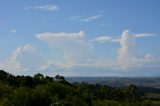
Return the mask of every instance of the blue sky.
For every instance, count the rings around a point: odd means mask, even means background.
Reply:
[[[160,0],[120,0],[122,1],[113,0],[61,0],[1,0],[0,7],[0,68],[17,75],[17,74],[32,75],[39,72],[44,74],[53,76],[59,74],[66,76],[160,76],[160,41],[159,31],[160,25]]]

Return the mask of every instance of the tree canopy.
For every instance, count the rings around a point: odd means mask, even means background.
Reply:
[[[83,83],[71,83],[67,82],[63,76],[57,75],[54,77],[45,76],[39,73],[34,75],[33,77],[29,76],[15,76],[2,70],[0,70],[0,106],[159,106],[159,104],[157,105],[150,100],[146,98],[145,97],[144,93],[136,86],[132,85],[121,88],[111,87],[104,85]]]

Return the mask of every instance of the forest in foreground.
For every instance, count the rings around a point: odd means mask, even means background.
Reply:
[[[150,87],[141,87],[133,85],[126,86],[122,87],[111,87],[106,85],[94,84],[90,84],[82,82],[80,83],[68,83],[63,76],[57,75],[55,77],[45,76],[39,73],[34,75],[33,77],[29,76],[16,76],[6,72],[2,70],[0,70],[0,106],[160,106],[160,89],[158,89]]]

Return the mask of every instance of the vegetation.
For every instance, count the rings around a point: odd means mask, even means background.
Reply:
[[[149,90],[150,92],[147,92],[146,88],[144,93],[142,89],[142,88],[132,85],[130,85],[126,87],[121,88],[111,87],[104,85],[95,84],[79,83],[68,83],[63,76],[58,75],[54,78],[47,76],[43,76],[43,75],[39,73],[35,75],[33,76],[35,77],[25,76],[15,76],[6,72],[2,70],[0,70],[0,106],[160,106],[160,102],[159,94],[158,96],[160,90],[156,90],[156,97],[158,98],[148,98],[154,95],[154,92],[151,92],[153,90]]]

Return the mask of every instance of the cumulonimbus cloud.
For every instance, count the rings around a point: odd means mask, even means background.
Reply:
[[[142,34],[137,35],[133,33],[132,33],[128,30],[126,30],[122,32],[122,34],[118,37],[102,36],[95,38],[91,40],[88,40],[86,35],[84,31],[76,32],[56,32],[58,33],[52,32],[45,32],[37,34],[36,33],[36,38],[45,43],[49,45],[53,51],[58,50],[59,50],[60,55],[60,59],[59,57],[55,58],[52,58],[56,55],[54,53],[48,57],[44,59],[40,60],[38,54],[40,53],[37,53],[35,47],[29,44],[16,48],[6,60],[2,63],[0,63],[0,68],[8,71],[13,73],[17,73],[31,70],[40,71],[49,70],[60,69],[65,71],[69,69],[82,68],[82,69],[87,67],[91,68],[102,69],[106,69],[118,71],[137,69],[143,69],[147,70],[150,69],[154,70],[155,69],[159,69],[160,59],[153,56],[152,54],[148,53],[144,55],[139,55],[134,47],[136,46],[134,40],[134,39],[151,36],[152,35]],[[98,44],[93,42],[107,43],[105,42],[113,42],[120,46],[120,47],[116,49],[117,55],[113,60],[105,58],[95,55],[93,49],[95,44]],[[98,74],[98,69],[97,72]]]
[[[134,39],[136,38],[153,36],[153,34],[135,34],[133,33],[129,30],[125,30],[120,37],[115,38],[108,36],[102,36],[95,38],[91,40],[88,40],[86,36],[84,31],[81,31],[77,33],[68,33],[62,32],[56,33],[46,32],[38,34],[36,36],[38,39],[48,44],[58,48],[62,50],[64,53],[64,58],[65,62],[57,62],[55,61],[49,62],[49,64],[54,63],[54,65],[61,67],[104,67],[119,70],[126,70],[129,68],[145,67],[145,64],[149,64],[150,62],[155,63],[152,61],[160,61],[154,58],[150,58],[149,60],[150,55],[140,56],[139,56],[137,52],[134,48],[135,44]],[[117,58],[116,59],[111,61],[100,58],[94,57],[90,57],[90,56],[93,52],[93,51],[89,53],[90,48],[92,48],[93,44],[93,42],[99,42],[101,43],[112,42],[116,43],[120,45],[120,48],[117,48],[118,54]],[[44,65],[48,67],[50,66],[48,65]]]
[[[17,47],[16,49],[12,51],[9,57],[5,60],[3,61],[5,62],[0,63],[0,68],[5,70],[9,72],[17,74],[25,71],[30,71],[32,70],[33,72],[33,67],[36,67],[36,63],[37,65],[39,60],[38,58],[40,57],[37,57],[37,52],[35,48],[36,47],[34,47],[30,44],[25,44],[27,45]]]
[[[110,69],[121,70],[127,70],[133,68],[145,68],[147,63],[148,68],[152,63],[152,67],[154,63],[155,64],[159,63],[160,61],[158,58],[155,58],[149,54],[147,54],[143,56],[138,53],[140,51],[137,51],[134,49],[135,45],[135,39],[140,38],[151,37],[155,36],[155,34],[149,33],[145,33],[135,34],[133,33],[129,30],[124,30],[119,38],[119,35],[118,37],[104,36],[100,36],[89,41],[93,42],[106,43],[112,42],[110,43],[116,43],[120,45],[119,49],[118,47],[117,50],[117,57],[116,59],[109,62],[105,60],[101,59],[97,61],[97,66],[101,67],[112,68]],[[157,65],[156,66],[157,68]]]
[[[86,36],[84,31],[79,31],[81,32],[73,33],[60,32],[58,33],[46,32],[38,34],[36,36],[38,39],[46,43],[52,47],[55,48],[57,48],[63,52],[63,60],[60,62],[56,64],[55,62],[55,64],[59,66],[65,67],[69,67],[77,65],[78,63],[82,63],[83,62],[89,57],[89,53],[92,47],[92,45],[91,43],[87,41]]]
[[[134,34],[129,31],[131,30],[126,30],[124,31],[123,32],[119,41],[120,46],[121,46],[118,50],[117,66],[120,67],[117,69],[121,69],[125,70],[125,69],[127,70],[131,68],[145,68],[147,63],[148,66],[154,63],[154,64],[158,64],[156,63],[160,61],[159,60],[158,58],[155,58],[149,54],[143,55],[145,56],[139,55],[138,50],[137,52],[134,48],[135,44],[134,39],[137,38],[147,37],[154,36],[154,34]]]

